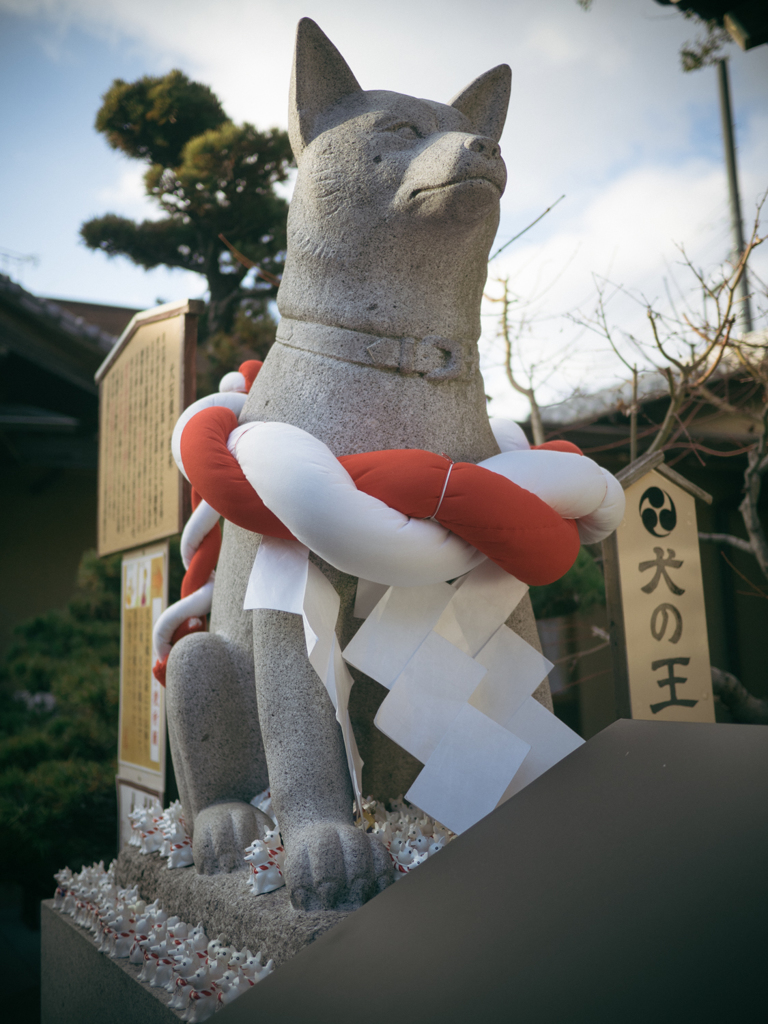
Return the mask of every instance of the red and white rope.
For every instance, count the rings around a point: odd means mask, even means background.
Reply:
[[[155,628],[155,646],[160,660],[154,671],[161,681],[170,648],[184,633],[204,628],[203,618],[210,610],[215,566],[220,546],[219,514],[252,532],[299,541],[343,572],[387,585],[417,586],[461,576],[488,557],[527,584],[552,582],[568,570],[576,556],[581,539],[590,542],[610,533],[622,519],[624,496],[620,483],[567,442],[554,442],[530,450],[520,428],[510,421],[494,423],[497,440],[508,449],[480,464],[446,463],[446,457],[418,450],[383,451],[336,458],[322,442],[297,427],[277,422],[236,423],[259,365],[253,364],[223,378],[220,392],[196,402],[180,416],[173,435],[173,454],[182,473],[192,482],[195,510],[182,536],[182,557],[188,570],[182,588],[182,600],[163,613]]]
[[[157,659],[153,671],[157,679],[164,685],[167,660],[173,644],[186,635],[205,630],[205,619],[211,610],[216,567],[221,541],[218,512],[193,490],[193,511],[182,534],[180,552],[186,572],[182,586],[182,597],[158,617],[153,632],[153,644]],[[219,384],[220,393],[206,398],[185,410],[177,423],[184,425],[202,408],[222,405],[239,415],[250,387],[261,367],[261,361],[251,360],[243,364],[238,371],[226,374]],[[182,457],[174,450],[177,464]]]

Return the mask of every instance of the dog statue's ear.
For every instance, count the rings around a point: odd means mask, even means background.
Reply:
[[[319,117],[336,102],[348,94],[363,91],[341,54],[313,20],[303,17],[298,24],[289,100],[289,136],[294,155],[298,161],[303,150],[318,133],[317,124]]]
[[[466,116],[479,134],[489,137],[498,142],[501,136],[506,118],[511,89],[511,70],[508,65],[502,64],[490,70],[477,78],[449,103]]]

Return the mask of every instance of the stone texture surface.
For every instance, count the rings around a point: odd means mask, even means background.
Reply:
[[[223,934],[228,942],[240,948],[247,945],[254,953],[262,949],[264,962],[271,958],[277,966],[289,960],[320,935],[332,928],[347,916],[345,912],[336,910],[302,911],[292,907],[286,888],[255,896],[248,889],[248,872],[244,870],[213,876],[198,875],[193,867],[169,870],[159,854],[142,855],[135,847],[125,847],[118,858],[115,875],[119,887],[138,886],[141,898],[148,902],[158,899],[166,912],[194,925],[202,921],[209,939]]]
[[[68,915],[63,915],[53,909],[53,899],[41,903],[41,1023],[47,1024],[176,1024],[182,1014],[168,1008],[166,993],[137,980],[142,966],[130,964],[126,959],[114,960],[99,952],[90,932],[77,926]],[[31,1011],[26,1020],[36,1019]]]
[[[422,448],[474,463],[498,452],[489,424],[477,353],[481,298],[507,174],[498,147],[509,97],[510,69],[501,65],[477,79],[449,105],[382,91],[363,92],[340,54],[314,23],[304,18],[299,25],[288,121],[299,170],[289,215],[287,263],[277,301],[283,318],[280,335],[249,395],[240,420],[283,421],[310,431],[337,454],[392,448]],[[286,849],[286,878],[294,904],[309,911],[358,905],[392,881],[391,868],[379,845],[352,827],[350,786],[341,736],[330,700],[308,660],[300,618],[280,612],[242,612],[242,602],[259,539],[227,523],[216,581],[210,634],[187,637],[174,648],[168,664],[168,709],[171,744],[180,791],[196,835],[205,820],[206,842],[195,841],[196,867],[204,872],[229,871],[238,857],[227,850],[230,834],[253,827],[241,805],[269,782]],[[364,765],[363,790],[383,800],[407,791],[420,765],[372,727],[373,718],[386,690],[357,673],[349,708]],[[351,616],[356,580],[317,560],[342,597],[338,633],[343,648],[360,624]],[[509,622],[527,641],[539,646],[530,604],[526,599]],[[229,812],[206,809],[220,803],[241,804],[235,827]],[[550,700],[546,683],[535,694],[544,704]]]

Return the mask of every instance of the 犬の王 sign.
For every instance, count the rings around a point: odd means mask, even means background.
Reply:
[[[618,476],[625,489],[626,513],[621,525],[604,544],[604,562],[619,717],[667,721],[715,722],[695,500],[711,501],[710,496],[664,465],[662,454],[656,453],[634,463]]]

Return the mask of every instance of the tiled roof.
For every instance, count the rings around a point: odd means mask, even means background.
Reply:
[[[65,312],[70,314],[80,323],[95,325],[111,336],[119,337],[134,315],[141,310],[133,308],[77,301],[67,299],[49,298],[44,301],[53,303]]]
[[[0,273],[0,299],[9,300],[31,314],[44,320],[71,335],[93,343],[106,354],[115,343],[117,336],[88,321],[81,315],[76,315],[53,300],[32,295],[6,275]]]
[[[53,301],[32,295],[5,275],[0,274],[0,345],[20,358],[95,395],[97,390],[93,378],[94,373],[117,341],[117,337],[80,316],[76,316]]]

